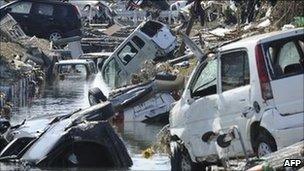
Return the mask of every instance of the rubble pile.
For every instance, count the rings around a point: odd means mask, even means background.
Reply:
[[[295,19],[295,17],[303,17],[304,15],[304,2],[302,1],[278,1],[276,5],[274,7],[271,14],[270,20],[274,23],[273,27],[280,28],[284,26],[286,24],[293,23]]]
[[[130,167],[132,162],[125,147],[108,122],[109,118],[115,123],[132,121],[137,122],[166,124],[157,136],[157,141],[141,154],[146,158],[158,153],[167,153],[171,158],[172,170],[179,165],[184,157],[190,164],[210,162],[220,169],[252,170],[271,169],[282,169],[283,158],[299,158],[303,161],[303,142],[284,148],[275,142],[275,135],[268,134],[268,123],[264,119],[266,103],[261,103],[262,99],[250,97],[260,93],[252,92],[261,89],[263,102],[277,98],[279,91],[263,87],[262,75],[266,78],[267,86],[273,86],[270,82],[274,80],[268,70],[269,66],[276,78],[276,69],[264,51],[267,47],[251,40],[254,46],[248,45],[243,47],[235,41],[255,35],[298,27],[304,27],[304,1],[257,0],[253,1],[208,1],[192,0],[175,2],[182,6],[175,9],[165,0],[157,2],[146,0],[135,2],[129,0],[117,13],[109,6],[101,4],[94,7],[97,13],[94,19],[88,11],[87,19],[96,22],[109,22],[105,24],[93,24],[89,21],[84,25],[80,24],[83,36],[67,37],[63,36],[52,42],[40,38],[27,36],[10,13],[0,20],[0,117],[9,119],[14,99],[21,99],[23,104],[27,98],[34,98],[48,72],[60,77],[61,81],[68,79],[64,74],[78,74],[77,62],[86,63],[86,70],[96,74],[99,68],[104,82],[112,90],[105,95],[105,91],[96,87],[88,90],[88,100],[91,107],[66,115],[57,116],[45,124],[44,132],[35,132],[41,134],[35,139],[52,139],[57,135],[57,143],[51,144],[47,155],[37,158],[35,166],[81,166],[85,163],[95,166],[112,163],[111,167]],[[244,58],[242,71],[234,68],[240,69],[241,64],[228,63],[240,60],[225,61],[224,55],[242,48],[248,49],[247,53],[255,53],[256,59]],[[292,63],[280,68],[287,78],[291,74],[296,75],[303,71],[303,53],[298,53],[300,63]],[[243,138],[238,130],[241,122],[236,123],[231,113],[242,115],[237,117],[246,118],[250,123],[250,136]],[[251,158],[250,154],[257,153],[262,143],[267,145],[268,137],[271,141],[266,155],[280,149],[282,150],[262,158]],[[56,144],[62,145],[63,141],[67,143],[64,147],[68,154],[59,155]],[[228,153],[233,153],[234,147],[242,147],[243,154],[232,154],[233,160]],[[28,124],[34,127],[29,121],[13,128],[22,131]],[[222,95],[224,91],[233,89],[243,87],[234,93]],[[102,19],[102,8],[108,11],[108,19]],[[187,80],[195,67],[191,80],[185,89],[185,76]],[[86,146],[94,141],[100,150],[95,152],[93,146]],[[241,146],[231,145],[232,140],[240,140]],[[220,47],[233,42],[237,43],[224,47],[229,50],[221,51]],[[251,85],[254,79],[259,79],[260,86]],[[234,127],[230,131],[224,132],[222,126]],[[201,148],[192,156],[193,150],[187,146]],[[302,39],[297,38],[296,45],[303,46]],[[275,53],[282,47],[270,46]],[[22,155],[30,153],[33,148],[27,148]],[[256,60],[257,69],[251,66],[252,61]],[[300,35],[302,30],[295,29],[294,34]],[[112,162],[102,153],[114,157]],[[278,54],[273,54],[272,59],[279,60]],[[6,160],[6,156],[1,153],[0,160]],[[235,107],[245,107],[246,102],[246,112]],[[39,150],[37,145],[45,146],[37,141],[35,147]],[[248,96],[247,85],[252,87]],[[271,113],[277,112],[283,115],[279,108]],[[79,146],[76,151],[70,144]],[[57,129],[64,134],[55,134]],[[258,74],[252,74],[252,70],[257,70]],[[90,152],[99,156],[97,160]],[[255,113],[261,113],[255,117],[251,117]],[[68,163],[60,163],[63,158]],[[255,39],[263,42],[265,38]],[[277,43],[271,39],[268,43]],[[257,99],[252,105],[251,99]],[[287,115],[303,114],[300,112]],[[23,135],[26,139],[34,138]],[[250,143],[252,149],[247,150]],[[239,93],[241,97],[238,103]],[[241,159],[236,158],[241,155]],[[192,161],[194,156],[196,161]],[[222,163],[218,163],[218,158]]]
[[[25,93],[27,97],[34,97],[34,95],[37,91],[38,86],[41,84],[45,77],[43,73],[50,63],[51,58],[53,53],[50,49],[49,42],[45,40],[34,37],[30,37],[26,36],[15,20],[9,15],[8,15],[0,20],[0,33],[1,31],[0,48],[0,91],[6,94],[6,98],[2,98],[8,102],[13,103],[15,99],[21,98],[17,95],[21,92]]]

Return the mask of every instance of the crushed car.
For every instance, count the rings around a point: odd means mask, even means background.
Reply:
[[[136,121],[152,123],[158,122],[167,123],[168,121],[168,113],[176,99],[172,93],[172,92],[180,90],[184,84],[184,79],[182,76],[178,76],[170,75],[165,78],[157,75],[155,79],[144,83],[140,83],[135,85],[128,86],[113,90],[114,91],[110,92],[108,99],[105,95],[99,88],[90,89],[88,96],[89,101],[90,105],[94,105],[98,103],[103,103],[109,101],[112,103],[113,107],[119,118],[123,118],[123,121]]]
[[[114,88],[120,87],[127,84],[131,79],[131,75],[140,71],[141,65],[147,60],[163,60],[169,57],[173,56],[173,53],[177,45],[177,40],[175,36],[165,24],[155,21],[150,20],[142,23],[119,45],[110,57],[106,60],[102,69],[102,75],[105,82],[109,87]]]
[[[244,153],[261,157],[282,148],[303,140],[304,135],[303,130],[303,102],[304,46],[304,32],[303,28],[267,33],[231,42],[213,50],[206,54],[200,52],[200,61],[192,74],[181,98],[175,105],[170,113],[171,155],[172,170],[178,170],[184,167],[189,168],[202,167],[208,163],[217,162],[219,157],[217,148],[226,149],[226,157],[233,157],[244,156]],[[226,137],[228,128],[233,126],[241,133],[235,140]],[[197,53],[198,48],[194,45],[187,45]],[[181,165],[182,161],[187,161],[185,165]],[[243,151],[242,144],[245,146]]]
[[[62,79],[74,77],[80,78],[78,77],[89,77],[93,75],[97,74],[98,71],[94,62],[94,61],[86,59],[73,59],[71,60],[61,60],[55,63],[53,69],[53,74],[54,78],[58,78]]]
[[[66,167],[103,167],[127,168],[132,165],[131,159],[122,141],[115,132],[107,120],[115,114],[110,103],[103,103],[70,114],[54,116],[46,116],[29,120],[15,126],[10,126],[8,122],[0,121],[1,133],[6,132],[4,136],[1,136],[1,146],[5,145],[0,154],[0,162],[9,162],[16,161],[37,167],[55,167],[59,168]]]

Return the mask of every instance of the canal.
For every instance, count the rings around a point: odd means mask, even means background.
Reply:
[[[61,114],[66,114],[77,110],[81,108],[85,108],[89,106],[87,98],[89,89],[93,87],[98,87],[106,93],[109,92],[109,88],[104,84],[99,73],[95,78],[89,79],[71,78],[67,80],[53,82],[49,84],[47,83],[43,86],[39,97],[33,100],[29,99],[27,106],[15,107],[11,120],[11,124],[14,125],[20,123],[25,119],[37,118],[45,115],[49,116]],[[119,125],[114,125],[114,127],[123,140],[133,161],[133,165],[129,170],[170,170],[170,161],[167,155],[157,154],[152,157],[153,158],[145,159],[141,154],[143,150],[151,146],[156,140],[156,135],[164,125],[154,125],[137,122],[126,122]],[[0,163],[1,170],[19,170],[20,167],[13,164],[6,164]],[[30,168],[30,170],[41,170],[36,168]],[[100,168],[94,168],[93,170],[103,170]]]

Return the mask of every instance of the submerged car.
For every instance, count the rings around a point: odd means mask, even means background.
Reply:
[[[68,3],[64,3],[59,1],[43,0],[17,0],[0,7],[0,19],[8,13],[19,23],[25,33],[29,36],[36,36],[40,38],[44,38],[52,41],[57,40],[61,38],[82,35],[80,30],[82,26],[80,14],[76,6]]]
[[[208,162],[216,162],[219,157],[217,148],[225,146],[229,151],[225,157],[231,157],[244,156],[244,152],[250,155],[262,156],[303,140],[304,134],[303,112],[304,62],[304,29],[300,28],[291,30],[268,33],[246,38],[223,46],[203,56],[192,74],[181,98],[172,109],[170,115],[171,151],[172,149],[171,162],[173,170],[201,167]],[[224,139],[221,135],[231,127],[235,127],[241,134],[236,140]],[[244,151],[241,145],[244,144]]]
[[[1,141],[8,141],[6,145],[2,150],[0,154],[0,162],[7,162],[18,161],[25,164],[38,167],[54,167],[58,168],[75,167],[104,167],[127,168],[132,165],[131,159],[122,141],[115,132],[107,120],[114,115],[113,109],[110,103],[102,103],[86,109],[77,111],[71,114],[55,116],[47,116],[29,120],[12,127],[7,131],[6,136],[1,136]],[[0,128],[7,127],[7,122],[0,122]]]
[[[74,59],[70,60],[62,60],[58,62],[56,62],[53,68],[53,74],[55,78],[66,79],[64,78],[75,77],[88,77],[92,75],[97,74],[98,71],[94,61],[86,59]]]
[[[160,60],[166,57],[172,56],[177,44],[177,39],[167,26],[162,23],[155,21],[150,20],[142,23],[126,38],[113,53],[110,57],[106,60],[102,69],[102,75],[105,82],[107,84],[112,88],[120,87],[127,84],[131,79],[131,75],[140,71],[142,64],[147,60]]]
[[[172,105],[176,100],[171,92],[180,90],[184,82],[184,78],[171,75],[171,80],[158,77],[154,80],[147,82],[120,88],[112,91],[107,98],[99,88],[94,88],[90,90],[88,96],[90,105],[93,105],[104,102],[109,101],[111,102],[114,108],[116,113],[118,113],[118,117],[123,118],[123,121],[137,121],[153,123],[158,122],[168,123],[168,113],[172,107]]]

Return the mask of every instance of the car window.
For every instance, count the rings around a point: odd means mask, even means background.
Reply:
[[[70,75],[77,74],[83,74],[83,75],[87,74],[87,69],[85,65],[60,65],[59,68],[59,73],[62,74],[72,74]]]
[[[217,61],[218,60],[214,59],[207,62],[207,63],[201,66],[194,78],[194,80],[191,87],[191,97],[198,96],[202,97],[207,95],[216,94],[217,72]]]
[[[30,2],[19,2],[21,3],[17,3],[10,5],[12,6],[8,6],[10,9],[11,7],[11,13],[27,14],[29,14],[32,6],[32,3]]]
[[[249,74],[249,66],[247,53],[244,51],[237,51],[239,52],[234,52],[222,55],[221,58],[221,78],[222,92],[236,88],[242,86],[249,84],[249,79],[250,81]]]
[[[300,55],[298,51],[295,43],[293,42],[289,42],[285,44],[284,44],[282,48],[281,48],[279,52],[277,61],[278,64],[281,68],[284,74],[288,74],[286,72],[288,66],[291,66],[295,64],[300,64]]]
[[[120,85],[122,81],[119,75],[119,74],[121,71],[121,69],[119,65],[115,59],[113,57],[106,65],[105,63],[105,68],[103,72],[103,78],[105,82],[106,83],[112,87],[115,87],[116,85]]]
[[[54,14],[59,17],[62,18],[66,18],[64,17],[68,16],[68,11],[66,7],[67,6],[63,6],[57,5],[55,9],[55,10]]]
[[[266,52],[269,58],[272,67],[271,71],[271,76],[274,78],[281,78],[292,75],[302,73],[304,70],[303,44],[303,40],[300,39],[296,37],[292,37],[290,38],[281,40],[273,42],[271,42],[267,45],[265,46]]]
[[[51,16],[53,15],[53,11],[54,11],[53,5],[39,3],[38,2],[35,10],[35,14],[43,15],[47,16]]]
[[[144,26],[140,28],[141,31],[150,37],[154,37],[157,33],[163,26],[160,23],[152,21],[148,21],[143,25]]]
[[[118,56],[124,65],[127,65],[135,56],[138,52],[138,51],[129,41],[122,49],[118,54]]]
[[[132,40],[140,49],[144,47],[145,43],[142,39],[137,36],[134,36],[132,39]]]

